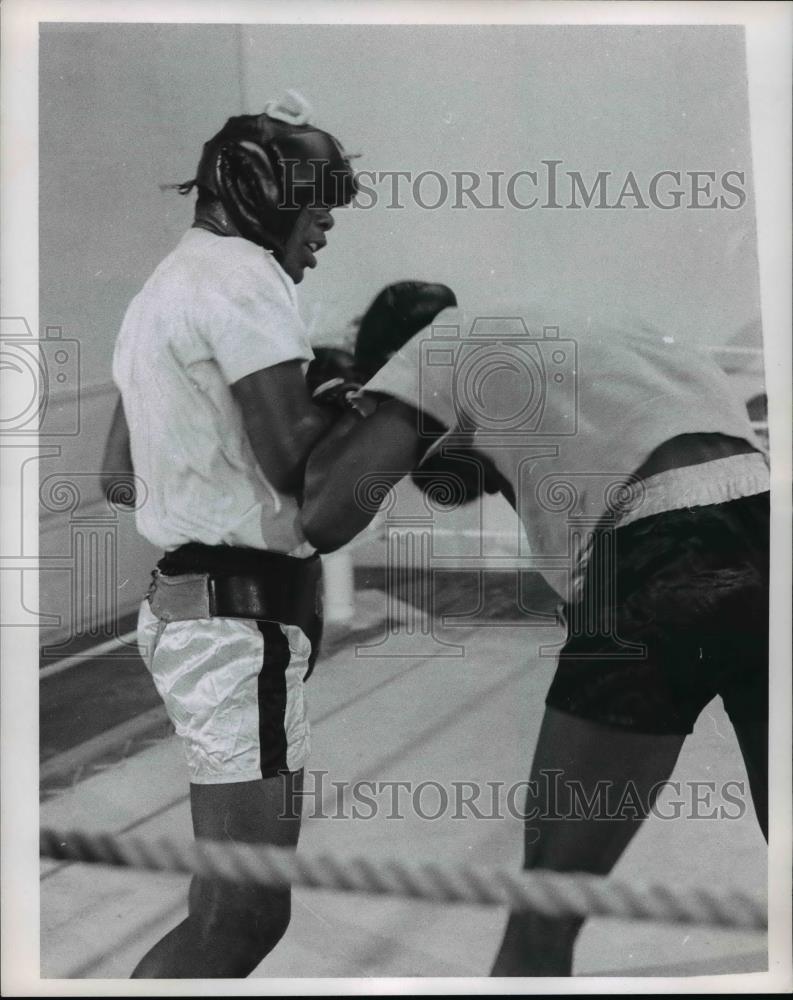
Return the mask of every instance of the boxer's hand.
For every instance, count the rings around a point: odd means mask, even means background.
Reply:
[[[339,348],[325,347],[316,347],[314,351],[315,358],[310,362],[306,374],[306,381],[310,391],[313,395],[316,390],[332,379],[339,378],[348,382],[360,383],[362,380],[357,371],[353,354],[348,351]]]
[[[442,310],[457,304],[453,291],[445,285],[416,281],[404,281],[389,285],[375,297],[361,320],[356,340],[354,360],[361,381],[367,381],[413,336],[430,325]]]
[[[343,412],[353,411],[362,417],[370,417],[377,407],[377,401],[374,396],[366,394],[362,386],[356,382],[346,381],[342,378],[332,378],[317,388],[312,394],[312,398],[317,404],[330,405]]]
[[[311,393],[331,379],[340,378],[348,382],[363,383],[373,376],[406,341],[430,323],[441,310],[456,303],[454,293],[444,285],[413,281],[390,284],[373,299],[359,324],[354,354],[341,348],[327,347],[316,347],[306,374],[306,380]]]

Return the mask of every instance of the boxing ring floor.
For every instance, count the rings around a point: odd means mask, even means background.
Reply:
[[[353,640],[320,660],[308,690],[313,733],[310,770],[317,795],[307,798],[301,845],[307,849],[394,856],[417,860],[462,860],[519,867],[522,837],[521,819],[502,806],[503,818],[475,818],[467,808],[456,819],[452,791],[461,782],[502,782],[504,790],[526,779],[554,660],[536,656],[538,646],[561,638],[556,628],[528,629],[495,624],[448,629],[437,634],[466,648],[463,658],[406,655],[359,656]],[[506,919],[506,910],[307,890],[294,890],[292,923],[284,939],[253,974],[257,977],[450,977],[487,975]],[[147,948],[185,915],[188,879],[184,876],[43,861],[41,888],[41,976],[49,978],[126,978]],[[186,771],[176,737],[159,740],[41,802],[41,825],[64,829],[127,832],[146,837],[191,835]],[[765,935],[747,931],[598,919],[588,922],[576,946],[575,975],[664,976],[759,972],[767,968]],[[763,894],[766,884],[766,850],[747,794],[747,810],[739,819],[663,819],[651,815],[614,872],[627,880],[721,885]],[[718,791],[710,803],[718,808],[722,783],[746,780],[736,740],[718,699],[708,706],[682,753],[672,780],[714,782]],[[419,801],[422,818],[403,794],[391,783],[352,819],[349,789],[359,781],[431,783]],[[379,615],[383,593],[358,593],[358,614]],[[349,796],[340,811],[334,781],[344,783]],[[439,786],[449,791],[449,807],[442,810]],[[487,815],[489,799],[481,799],[479,809]]]

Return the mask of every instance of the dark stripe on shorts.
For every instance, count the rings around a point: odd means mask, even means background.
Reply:
[[[290,650],[287,638],[277,623],[258,620],[257,625],[263,637],[263,650],[262,665],[258,679],[259,739],[262,778],[273,777],[287,768],[287,739],[284,725],[287,700],[286,681],[285,674],[290,662]]]

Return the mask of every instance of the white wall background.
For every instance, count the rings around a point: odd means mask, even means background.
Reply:
[[[246,110],[257,111],[269,94],[297,85],[315,104],[318,120],[362,156],[356,166],[370,170],[505,171],[540,169],[541,159],[557,159],[591,177],[601,169],[648,179],[659,170],[742,170],[751,175],[743,33],[741,28],[496,26],[490,27],[247,26],[241,29]],[[342,319],[364,306],[374,287],[408,276],[444,281],[455,288],[466,311],[505,300],[573,301],[583,309],[603,303],[642,314],[710,343],[722,343],[759,316],[752,197],[740,211],[451,210],[361,210],[338,213],[335,248],[305,287],[304,301]],[[436,191],[429,181],[424,196],[431,200]]]
[[[650,319],[700,343],[761,345],[743,31],[728,27],[499,27],[88,25],[43,26],[40,51],[40,321],[81,342],[81,434],[57,440],[61,454],[42,461],[41,474],[96,473],[114,399],[109,373],[113,342],[127,303],[191,221],[191,202],[157,185],[192,177],[202,143],[233,113],[261,111],[265,100],[290,86],[301,90],[316,107],[315,119],[361,156],[355,166],[368,170],[504,171],[541,170],[541,160],[556,158],[591,181],[598,170],[611,170],[620,180],[630,169],[644,184],[659,170],[745,171],[748,200],[741,210],[488,210],[408,207],[388,210],[385,187],[375,208],[340,210],[330,244],[300,289],[304,312],[319,341],[329,341],[389,281],[412,277],[447,282],[468,312],[529,299],[596,310],[603,304]],[[92,481],[82,476],[79,508],[42,515],[42,555],[54,556],[62,567],[42,575],[41,609],[61,617],[51,634],[64,634],[86,608],[73,600],[74,517],[97,521],[106,513]],[[154,555],[136,536],[129,515],[120,515],[113,528],[118,564],[115,597],[105,592],[91,615],[101,618],[107,606],[126,611],[138,601]],[[485,513],[492,527],[517,530],[503,507],[495,503]],[[451,526],[471,526],[478,510],[449,520]]]

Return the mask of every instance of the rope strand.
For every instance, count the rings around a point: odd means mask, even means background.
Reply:
[[[292,886],[411,897],[435,902],[509,906],[513,910],[531,910],[547,917],[592,916],[757,929],[767,929],[767,910],[763,900],[733,888],[717,891],[701,886],[664,886],[657,884],[629,884],[619,880],[582,873],[560,873],[544,870],[518,872],[502,867],[473,866],[469,864],[414,863],[393,858],[351,857],[299,854],[290,849],[267,846],[200,841],[193,843],[166,838],[155,841],[43,829],[40,838],[40,856],[60,860],[193,874],[244,883],[278,887]]]

